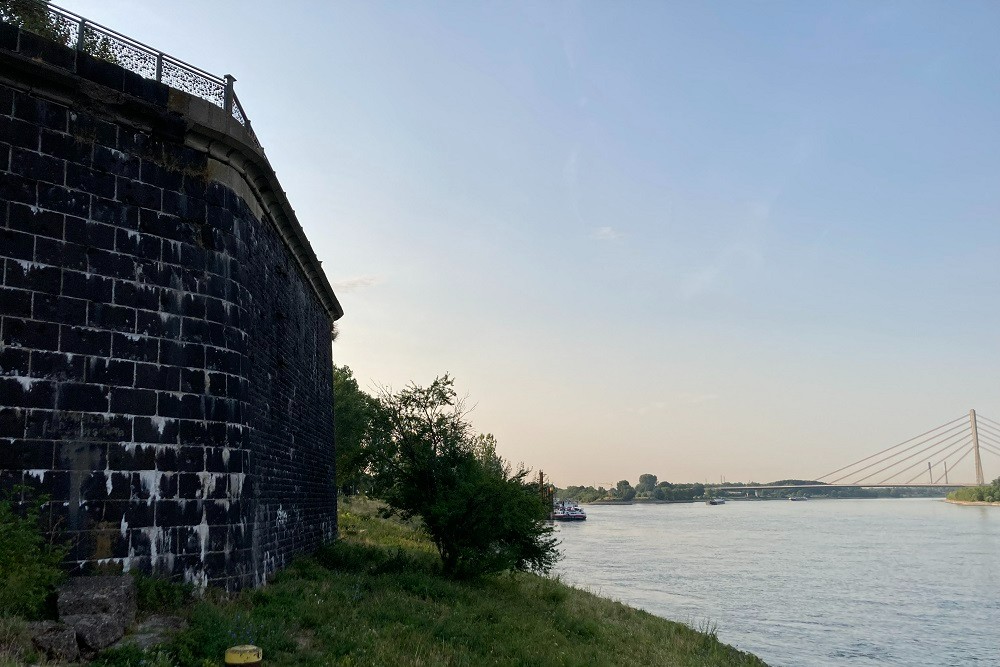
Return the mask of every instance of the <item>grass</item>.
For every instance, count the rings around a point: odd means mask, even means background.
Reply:
[[[436,551],[415,525],[378,517],[373,503],[356,500],[342,508],[340,518],[341,540],[283,571],[270,586],[228,599],[202,600],[189,607],[190,628],[153,656],[122,648],[104,655],[98,664],[124,666],[171,664],[203,666],[220,663],[225,647],[250,642],[262,647],[267,665],[526,665],[653,664],[703,667],[709,665],[764,665],[763,661],[719,642],[711,627],[704,633],[565,585],[554,579],[524,574],[496,576],[474,581],[455,581],[442,576]]]

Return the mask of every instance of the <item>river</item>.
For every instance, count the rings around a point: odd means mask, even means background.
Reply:
[[[693,627],[716,627],[720,640],[756,654],[773,666],[1000,665],[1000,507],[954,506],[937,499],[813,500],[806,502],[770,501],[731,501],[724,505],[686,504],[587,505],[588,521],[557,526],[564,556],[556,571],[564,581]]]

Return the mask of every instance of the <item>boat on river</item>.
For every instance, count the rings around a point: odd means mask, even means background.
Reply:
[[[809,496],[788,496],[788,500],[791,501],[805,501],[809,500]]]
[[[585,512],[579,505],[577,501],[556,499],[553,506],[552,519],[558,521],[581,521],[586,520],[587,516]]]
[[[705,504],[710,505],[722,505],[726,503],[725,499],[721,498],[710,498],[705,501]]]

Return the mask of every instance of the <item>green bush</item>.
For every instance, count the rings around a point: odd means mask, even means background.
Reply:
[[[42,511],[46,506],[46,498],[31,498],[26,489],[18,488],[15,493],[26,493],[25,500],[19,503],[9,498],[0,499],[0,616],[16,615],[31,618],[43,616],[48,600],[65,575],[60,565],[68,551],[68,547],[48,539],[46,527],[41,521]]]
[[[137,604],[139,612],[153,612],[162,613],[175,611],[183,607],[192,600],[194,587],[190,584],[175,583],[136,572],[133,576],[136,588]]]
[[[528,469],[513,470],[496,452],[495,439],[490,435],[473,436],[460,400],[456,400],[453,379],[445,374],[426,388],[410,385],[395,395],[383,390],[375,423],[380,432],[374,440],[383,443],[379,485],[389,511],[408,519],[418,516],[440,555],[444,572],[450,576],[467,577],[510,570],[548,572],[559,558],[551,528],[544,521],[550,511],[537,486],[527,481]]]

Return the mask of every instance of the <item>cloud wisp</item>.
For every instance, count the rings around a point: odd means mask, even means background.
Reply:
[[[380,276],[367,275],[369,276],[361,276],[333,282],[332,286],[336,291],[349,292],[375,286],[384,282]]]
[[[623,234],[608,225],[594,229],[590,236],[591,239],[603,241],[615,241],[623,238]]]

